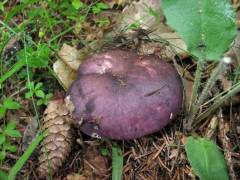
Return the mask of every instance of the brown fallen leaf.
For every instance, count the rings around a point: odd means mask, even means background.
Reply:
[[[72,69],[62,61],[61,60],[57,60],[53,65],[53,69],[56,74],[58,78],[61,82],[60,83],[65,87],[63,87],[66,91],[69,88],[72,83],[76,78],[76,74],[77,74],[75,70]]]
[[[171,31],[169,27],[164,24],[164,17],[161,8],[161,1],[151,0],[141,0],[137,2],[133,2],[129,5],[124,8],[122,12],[122,16],[117,29],[123,30],[130,26],[134,24],[136,24],[140,27],[137,28],[148,29],[154,29],[158,28],[162,30],[162,32],[167,32]]]
[[[88,146],[86,150],[85,151],[83,159],[84,159],[84,168],[81,174],[81,177],[85,177],[86,179],[90,179],[101,180],[107,177],[108,177],[109,173],[108,169],[109,169],[110,165],[109,167],[108,159],[100,154],[99,150],[97,146]]]
[[[193,81],[194,79],[189,71],[188,71],[181,66],[177,64],[176,63],[175,67],[182,78],[182,80],[184,88],[185,105],[184,106],[186,111],[189,106],[191,101],[192,92],[193,88]]]
[[[71,69],[76,70],[77,70],[79,66],[81,63],[81,59],[79,59],[79,51],[74,47],[70,46],[66,44],[63,44],[62,48],[61,49],[58,53],[59,56],[65,64],[69,66]]]
[[[71,174],[67,176],[67,180],[88,180],[85,176],[77,174]]]

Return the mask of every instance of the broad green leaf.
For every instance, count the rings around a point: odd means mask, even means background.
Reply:
[[[229,0],[163,0],[163,10],[165,15],[167,19],[167,23],[176,30],[186,43],[191,54],[192,54],[200,58],[204,57],[208,60],[220,60],[223,54],[229,47],[231,43],[236,35],[237,31],[235,23],[236,19],[235,18],[236,14],[231,5]]]
[[[20,104],[12,99],[13,98],[6,98],[5,100],[4,98],[3,106],[7,109],[19,109],[20,108]]]
[[[194,172],[199,176],[201,180],[228,180],[228,175],[224,157],[222,153],[220,151],[217,145],[212,141],[208,139],[202,138],[198,138],[188,137],[185,146],[185,148],[187,155],[188,160]]]
[[[123,164],[123,156],[122,151],[120,147],[116,145],[113,145],[112,148],[112,180],[122,180],[122,176]]]
[[[4,134],[0,134],[0,145],[4,143],[6,139],[5,135]]]

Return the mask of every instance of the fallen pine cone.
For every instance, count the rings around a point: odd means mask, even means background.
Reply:
[[[72,126],[73,122],[70,111],[68,109],[63,99],[58,99],[50,101],[44,113],[43,123],[42,130],[47,130],[47,134],[46,138],[42,141],[41,146],[39,160],[39,166],[37,170],[40,178],[48,177],[46,176],[52,175],[60,168],[65,161],[69,154],[70,153],[74,137],[74,134],[71,126]]]

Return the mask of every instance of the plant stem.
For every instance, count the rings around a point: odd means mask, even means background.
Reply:
[[[229,89],[225,91],[224,92],[225,95],[222,96],[215,100],[213,104],[206,110],[200,115],[197,117],[193,125],[195,126],[200,123],[203,119],[207,118],[210,114],[220,107],[225,100],[226,102],[226,100],[239,92],[240,92],[240,82],[236,84]]]
[[[193,90],[190,103],[189,109],[189,113],[190,115],[192,111],[194,107],[194,104],[195,106],[197,100],[199,87],[200,87],[202,74],[205,62],[203,59],[199,59],[197,65],[197,70],[196,70],[194,82],[193,86]]]
[[[208,93],[212,88],[217,80],[218,75],[222,73],[225,69],[226,65],[225,67],[225,63],[222,59],[219,64],[217,66],[213,71],[211,74],[211,75],[206,84],[197,102],[197,105],[198,107],[202,105],[202,104],[206,99],[208,97]]]
[[[198,92],[200,87],[202,74],[204,67],[205,62],[203,58],[198,60],[196,74],[195,72],[195,77],[194,81],[192,94],[190,102],[188,115],[186,119],[185,118],[184,129],[186,130],[190,130],[192,126],[194,119],[193,113],[198,111],[198,106],[196,104],[198,96]]]

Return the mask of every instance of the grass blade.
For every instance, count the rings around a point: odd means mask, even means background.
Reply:
[[[46,134],[47,133],[42,133],[36,137],[32,142],[24,153],[15,164],[10,170],[8,177],[8,180],[12,180],[15,179],[15,178],[17,174],[21,169],[25,163],[31,155],[40,142],[42,141]]]
[[[13,67],[2,76],[0,78],[0,85],[6,80],[12,76],[14,74],[20,70],[26,63],[25,61],[21,60],[19,61],[13,65]]]
[[[120,147],[116,145],[113,145],[112,148],[112,180],[121,180],[122,178],[123,162],[123,156],[122,151]]]

